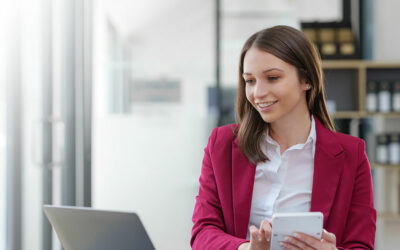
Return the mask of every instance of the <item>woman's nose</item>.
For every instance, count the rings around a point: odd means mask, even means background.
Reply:
[[[260,82],[262,81],[258,82],[257,82],[254,89],[254,96],[256,99],[260,99],[266,96],[269,92],[268,85],[264,82]]]

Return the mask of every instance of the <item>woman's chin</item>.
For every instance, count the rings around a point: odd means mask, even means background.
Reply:
[[[267,123],[271,123],[275,121],[276,119],[274,115],[272,114],[270,114],[260,113],[261,118]]]

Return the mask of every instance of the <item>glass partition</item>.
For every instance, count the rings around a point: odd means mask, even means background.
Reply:
[[[147,230],[157,249],[188,249],[191,227],[191,220],[204,148],[211,128],[216,125],[216,117],[209,114],[208,103],[208,89],[215,86],[214,77],[214,32],[214,1],[140,1],[94,1],[93,100],[93,152],[92,156],[93,206],[99,208],[136,211],[142,219]]]

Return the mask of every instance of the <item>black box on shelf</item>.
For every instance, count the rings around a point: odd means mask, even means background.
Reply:
[[[321,59],[360,59],[361,57],[359,42],[357,36],[351,27],[351,24],[346,22],[302,22],[301,25],[302,29],[305,34],[315,45],[318,49],[321,55]]]

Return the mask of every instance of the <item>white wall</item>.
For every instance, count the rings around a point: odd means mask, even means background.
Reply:
[[[374,38],[374,60],[383,61],[393,61],[400,62],[400,30],[398,26],[400,22],[400,17],[398,12],[400,9],[400,1],[394,0],[374,0],[374,33],[375,31]]]
[[[32,158],[33,152],[38,147],[33,147],[34,143],[33,138],[34,126],[38,124],[42,115],[41,111],[42,99],[42,82],[43,78],[41,64],[43,52],[43,27],[41,22],[43,15],[43,3],[24,0],[21,3],[21,85],[22,91],[21,95],[22,105],[22,137],[24,142],[21,149],[23,151],[22,168],[22,201],[23,205],[22,216],[22,248],[39,250],[41,248],[42,226],[42,212],[41,208],[42,196],[42,171],[41,166],[35,165]]]
[[[374,60],[381,61],[389,61],[400,62],[400,30],[397,25],[400,23],[400,15],[397,13],[400,8],[400,1],[394,0],[375,0],[374,3],[374,39]],[[385,220],[378,220],[377,227],[376,249],[380,250],[383,249],[397,249],[400,244],[400,239],[398,236],[400,232],[400,219],[394,220],[387,219]],[[396,195],[395,200],[399,200],[400,185],[399,171],[395,170],[379,170],[377,177],[377,183],[382,184],[378,186],[377,185],[376,190],[380,190],[375,195],[387,196],[385,200],[392,200],[391,195]],[[381,126],[382,131],[395,131],[400,132],[400,121],[397,119]],[[394,202],[389,202],[386,206]],[[400,204],[397,204],[397,208],[399,208]]]
[[[6,44],[5,39],[1,39],[0,42],[0,155],[5,156],[6,154],[6,98],[6,70],[5,70],[7,61],[6,60]],[[6,245],[6,197],[7,185],[6,180],[7,182],[6,174],[7,176],[6,165],[6,157],[1,157],[0,162],[0,228],[0,249],[5,249]],[[10,27],[4,24],[10,19],[10,11],[8,11],[10,7],[3,5],[3,8],[0,8],[0,28],[3,32],[3,35],[10,35]]]

